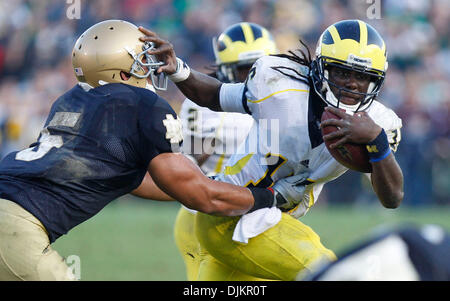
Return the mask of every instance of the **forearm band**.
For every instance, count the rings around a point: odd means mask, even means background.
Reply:
[[[176,58],[177,62],[177,68],[176,72],[170,75],[168,75],[168,77],[172,82],[177,83],[185,80],[189,77],[190,73],[190,67],[183,61],[179,58],[178,57]]]
[[[372,141],[367,144],[366,147],[368,151],[369,159],[370,162],[377,162],[382,160],[386,158],[391,152],[391,151],[387,137],[386,133],[385,133],[384,129],[382,129],[379,135]]]
[[[272,189],[266,188],[253,187],[249,187],[249,188],[252,193],[254,200],[254,206],[246,213],[249,213],[259,209],[265,208],[269,208],[274,206],[275,202],[274,194]]]

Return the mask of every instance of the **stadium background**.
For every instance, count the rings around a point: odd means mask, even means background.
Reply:
[[[359,18],[375,27],[385,39],[388,49],[389,67],[381,98],[384,103],[395,110],[403,120],[402,140],[396,156],[405,176],[405,199],[398,210],[383,209],[368,185],[358,173],[350,172],[326,186],[316,206],[302,220],[320,235],[324,244],[338,253],[370,234],[374,227],[390,225],[406,222],[440,224],[450,231],[450,140],[449,136],[450,88],[450,2],[446,0],[352,0],[318,1],[296,0],[235,0],[231,1],[183,0],[118,0],[80,1],[80,19],[68,19],[66,10],[78,0],[0,0],[0,159],[10,151],[26,147],[36,138],[53,101],[76,83],[70,60],[71,49],[77,37],[90,26],[105,19],[123,19],[148,27],[173,43],[178,56],[195,68],[202,71],[214,61],[211,39],[231,24],[242,21],[255,22],[268,28],[275,37],[281,52],[297,49],[301,37],[313,51],[320,33],[329,25],[341,19]],[[102,212],[58,240],[53,246],[64,256],[75,254],[81,258],[81,276],[83,280],[185,280],[183,263],[173,241],[173,223],[180,204],[145,201],[131,196],[125,196],[106,207]],[[178,111],[183,97],[171,82],[168,91],[160,93]],[[368,19],[368,9],[377,2],[381,3],[380,19]]]

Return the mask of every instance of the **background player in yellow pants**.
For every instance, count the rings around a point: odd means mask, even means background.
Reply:
[[[227,160],[237,149],[240,143],[244,141],[254,121],[252,117],[246,114],[211,111],[207,108],[199,106],[190,100],[186,98],[182,105],[179,115],[183,122],[184,147],[183,152],[197,164],[207,176],[212,176],[221,172]],[[253,63],[262,56],[277,53],[277,48],[271,34],[263,27],[253,23],[241,22],[230,26],[216,38],[213,39],[213,45],[217,71],[211,75],[222,81],[230,83],[244,82]],[[195,211],[182,206],[179,211],[176,219],[174,233],[176,243],[185,263],[188,280],[196,280],[200,261],[200,248],[194,232]],[[230,273],[233,279],[238,275]],[[214,262],[212,257],[207,261]],[[218,261],[213,264],[222,265]],[[242,274],[243,280],[247,279]]]

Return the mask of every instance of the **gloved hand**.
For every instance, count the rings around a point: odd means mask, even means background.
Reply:
[[[293,209],[302,201],[305,191],[306,185],[312,183],[306,179],[309,174],[307,173],[303,173],[278,180],[273,187],[274,192],[274,196],[276,201],[275,204],[281,211],[285,212],[289,211]]]

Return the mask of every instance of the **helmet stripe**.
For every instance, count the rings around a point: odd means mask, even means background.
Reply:
[[[368,36],[366,23],[363,22],[358,20],[360,31],[360,47],[365,48],[367,45],[367,40]]]
[[[224,49],[230,47],[230,44],[231,46],[233,42],[232,38],[227,35],[223,35],[223,36],[221,40],[225,46]]]
[[[329,31],[332,37],[334,42],[336,43],[340,41],[341,39],[339,34],[335,26],[331,26],[329,29]]]
[[[244,35],[244,42],[247,43],[251,43],[255,40],[253,31],[252,30],[252,29],[248,23],[244,23],[240,26],[242,26],[242,31]]]

